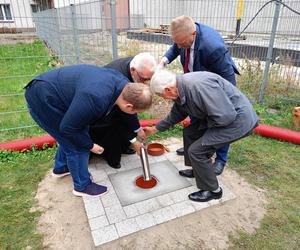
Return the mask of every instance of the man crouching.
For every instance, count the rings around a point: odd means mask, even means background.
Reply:
[[[199,202],[204,202],[214,199],[220,199],[222,196],[222,188],[220,187],[213,168],[211,158],[216,151],[223,146],[247,136],[257,126],[258,118],[251,104],[244,94],[226,80],[218,75],[210,72],[194,72],[178,76],[165,70],[162,70],[155,73],[152,78],[150,85],[152,92],[165,99],[170,99],[174,101],[174,105],[166,118],[161,121],[154,127],[148,127],[144,129],[147,135],[153,134],[159,131],[163,131],[183,120],[188,116],[192,116],[196,118],[189,126],[184,129],[183,134],[185,158],[185,165],[192,166],[192,169],[178,171],[180,175],[189,178],[195,177],[197,186],[200,190],[196,192],[189,194],[189,199]]]

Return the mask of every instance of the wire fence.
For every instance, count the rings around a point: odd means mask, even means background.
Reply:
[[[131,56],[144,51],[150,52],[159,61],[172,43],[167,31],[168,26],[173,18],[182,15],[189,15],[196,21],[211,26],[222,34],[231,54],[241,73],[238,79],[238,86],[254,101],[268,100],[272,98],[279,99],[287,99],[299,104],[300,100],[300,25],[300,2],[295,0],[286,1],[240,0],[129,0],[55,0],[0,0],[0,127],[1,141],[9,140],[13,138],[27,136],[38,133],[36,128],[28,129],[35,126],[28,114],[23,96],[23,88],[30,79],[40,73],[55,67],[81,63],[95,64],[101,66],[106,64],[117,57]],[[181,72],[182,68],[178,60],[167,66],[171,70]]]

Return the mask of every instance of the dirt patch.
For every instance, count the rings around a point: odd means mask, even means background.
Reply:
[[[146,245],[148,249],[205,249],[209,248],[224,249],[228,247],[228,236],[237,232],[237,230],[242,230],[248,233],[254,233],[265,213],[264,207],[266,202],[263,190],[255,188],[242,179],[236,172],[232,171],[227,168],[219,179],[238,197],[220,205],[211,207],[171,221],[136,233],[112,242],[108,243],[101,247],[95,248],[92,239],[82,199],[73,196],[71,192],[72,188],[72,184],[71,177],[66,177],[62,179],[56,179],[47,174],[44,180],[40,183],[36,197],[38,201],[38,209],[43,212],[38,224],[38,231],[45,235],[44,244],[44,249],[75,249],[83,249],[87,250],[92,249],[144,249]],[[163,144],[175,145],[179,139],[175,138],[171,138]]]

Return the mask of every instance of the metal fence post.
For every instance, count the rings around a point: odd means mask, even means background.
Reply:
[[[266,62],[264,72],[263,79],[260,91],[259,99],[259,103],[261,103],[261,105],[264,101],[265,94],[267,82],[268,80],[270,65],[272,60],[272,56],[274,44],[276,33],[279,16],[280,10],[280,2],[283,0],[279,0],[275,2],[276,5],[273,20],[271,34],[268,48]]]
[[[111,24],[112,42],[112,46],[113,58],[114,60],[118,58],[117,44],[117,40],[116,23],[116,1],[114,0],[110,0],[110,4],[111,20]]]
[[[76,63],[79,64],[80,62],[80,49],[79,38],[77,25],[76,14],[75,6],[76,5],[72,4],[69,6],[71,7],[72,23],[72,27],[73,37],[74,45],[76,56]]]

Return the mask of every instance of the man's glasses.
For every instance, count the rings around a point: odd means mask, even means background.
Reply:
[[[138,72],[137,70],[136,72],[138,76],[139,76],[140,80],[144,82],[149,81],[152,79],[150,78],[145,78],[141,76]]]

